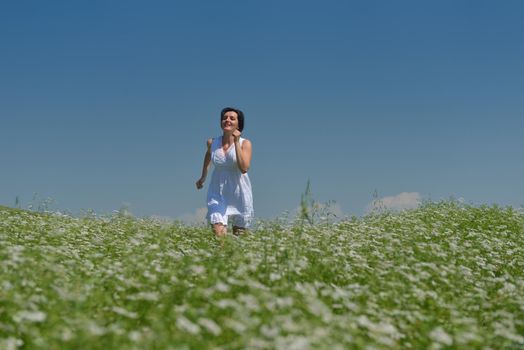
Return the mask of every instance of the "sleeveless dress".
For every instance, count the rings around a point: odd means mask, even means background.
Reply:
[[[208,222],[212,224],[220,223],[227,225],[229,220],[233,225],[246,228],[250,226],[254,215],[251,183],[247,173],[243,174],[238,167],[236,160],[235,144],[231,145],[225,153],[222,147],[222,135],[213,139],[211,147],[211,158],[214,168],[207,194],[207,205],[208,211],[207,216]],[[244,139],[240,137],[239,144],[243,144]]]

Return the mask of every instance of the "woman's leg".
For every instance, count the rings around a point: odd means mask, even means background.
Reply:
[[[233,234],[237,236],[244,234],[247,232],[246,228],[238,226],[233,226]]]
[[[234,216],[229,219],[231,219],[230,221],[233,227],[233,234],[237,236],[247,233],[247,224],[243,217],[240,215],[234,215]]]
[[[212,224],[213,231],[217,237],[223,237],[226,235],[227,231],[227,226],[224,226],[226,225],[219,223],[215,223],[217,224]]]

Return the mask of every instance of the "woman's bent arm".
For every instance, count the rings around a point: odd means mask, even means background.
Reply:
[[[237,160],[238,167],[243,174],[249,170],[252,153],[252,146],[250,141],[245,138],[243,142],[241,147],[238,139],[235,139],[235,148]]]
[[[207,142],[207,151],[206,151],[203,163],[202,173],[201,177],[196,183],[197,190],[202,188],[204,183],[207,176],[208,170],[211,160],[211,149],[212,139],[208,139]]]

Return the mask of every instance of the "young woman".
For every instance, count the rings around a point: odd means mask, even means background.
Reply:
[[[205,155],[201,178],[196,183],[197,189],[201,189],[206,179],[210,163],[213,162],[214,168],[207,194],[207,218],[212,227],[215,234],[221,237],[226,235],[228,222],[233,225],[233,234],[237,235],[244,232],[251,222],[254,214],[251,184],[247,173],[249,168],[252,154],[252,145],[250,141],[241,137],[244,125],[244,113],[237,109],[228,107],[222,110],[220,116],[223,135],[207,140],[207,151]]]

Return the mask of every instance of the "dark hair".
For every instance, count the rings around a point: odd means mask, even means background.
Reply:
[[[238,117],[238,128],[242,133],[244,126],[244,113],[240,110],[235,108],[229,107],[225,107],[227,108],[222,109],[220,116],[221,123],[226,112],[228,112],[232,111],[236,113]]]

